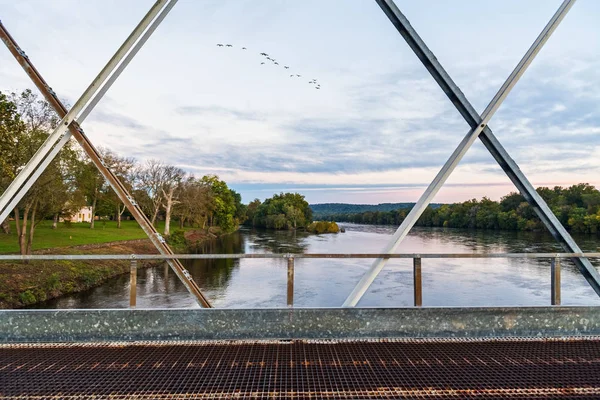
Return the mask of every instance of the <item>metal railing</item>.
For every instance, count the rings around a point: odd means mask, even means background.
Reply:
[[[498,258],[521,259],[550,259],[551,305],[561,305],[561,259],[600,258],[600,252],[590,252],[588,253],[399,253],[395,254],[375,253],[296,253],[266,254],[262,253],[250,254],[158,254],[84,255],[0,255],[0,261],[59,260],[130,260],[130,308],[135,308],[137,296],[137,268],[139,260],[189,260],[204,259],[208,260],[221,259],[287,259],[287,306],[293,307],[294,293],[295,259],[390,259],[413,259],[413,273],[414,307],[422,307],[422,259],[485,259]],[[188,270],[184,270],[184,274],[189,274]]]

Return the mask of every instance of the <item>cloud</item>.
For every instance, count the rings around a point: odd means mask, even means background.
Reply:
[[[137,131],[149,130],[149,127],[134,119],[125,115],[114,112],[111,112],[100,109],[95,109],[90,115],[87,120],[93,122],[98,122],[120,127]]]
[[[214,105],[210,106],[184,106],[178,107],[174,110],[177,114],[185,116],[212,117],[229,117],[243,120],[256,121],[264,118],[259,113],[242,111],[231,108]]]
[[[339,3],[318,4],[322,12],[313,14],[318,2],[271,7],[251,3],[235,6],[192,2],[176,7],[116,84],[83,126],[95,142],[139,158],[160,158],[199,174],[216,172],[233,185],[256,185],[267,188],[291,187],[318,193],[305,185],[309,183],[336,189],[350,184],[355,192],[415,194],[434,176],[469,129],[462,117],[376,5],[344,1],[345,14],[338,15]],[[592,2],[576,5],[490,122],[493,131],[524,172],[537,182],[574,182],[600,176],[600,59],[598,49],[597,5]],[[453,5],[408,2],[401,7],[478,111],[485,107],[555,8],[542,0],[524,5],[515,1],[481,6],[475,1]],[[58,93],[74,101],[146,11],[145,4],[113,4],[127,10],[114,18],[109,7],[92,4],[76,4],[84,19],[67,26],[55,18],[76,3],[44,4],[25,0],[5,6],[5,20],[19,21],[24,14],[35,23],[14,27],[14,32]],[[486,149],[476,141],[448,182],[484,194],[483,184],[511,185]],[[286,71],[261,66],[259,51],[267,51],[303,75],[302,79],[290,79]],[[30,84],[16,63],[0,63],[0,80],[19,86]],[[220,41],[248,46],[247,53],[236,47],[226,52],[214,45]],[[492,21],[473,18],[483,10],[498,17]],[[303,77],[317,77],[323,88],[317,91]],[[498,36],[507,20],[513,22],[512,29]],[[480,55],[481,43],[493,50]],[[311,30],[305,29],[307,17],[311,19]],[[110,26],[96,22],[110,18]],[[518,3],[519,15],[510,12]]]

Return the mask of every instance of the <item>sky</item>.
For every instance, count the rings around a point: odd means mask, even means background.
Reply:
[[[416,201],[466,133],[469,127],[373,0],[311,0],[295,1],[223,0],[207,1],[181,0],[82,125],[93,143],[139,160],[158,158],[196,175],[217,174],[242,195],[244,203],[285,191],[301,192],[310,203],[336,202],[371,203]],[[578,0],[488,125],[535,186],[567,185],[584,182],[600,186],[600,1]],[[558,1],[396,0],[397,5],[476,109],[482,111],[562,2]],[[151,0],[18,0],[0,0],[0,15],[3,23],[58,96],[73,104],[152,5]],[[487,196],[495,200],[516,189],[480,142],[474,144],[433,202],[452,202]],[[34,86],[4,46],[0,48],[0,91],[20,91]],[[269,54],[281,64],[265,61],[261,51]],[[321,84],[317,91],[311,79]],[[220,48],[217,43],[234,45]]]

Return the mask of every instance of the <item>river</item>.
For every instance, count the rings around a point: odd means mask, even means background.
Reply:
[[[550,304],[550,261],[546,259],[422,259],[423,306],[537,306]],[[284,259],[242,259],[238,260],[186,260],[186,267],[215,307],[238,308],[265,307],[286,307],[287,264]],[[386,245],[395,227],[348,224],[341,224],[347,232],[338,234],[314,235],[302,232],[242,230],[205,244],[202,251],[208,253],[377,253]],[[561,252],[560,248],[548,233],[475,231],[438,228],[414,228],[399,248],[398,252],[415,253],[534,252]],[[300,307],[339,307],[373,260],[364,259],[296,259],[294,305]],[[174,273],[164,266],[138,270],[137,308],[198,307]],[[412,260],[390,260],[358,306],[413,306],[412,276]],[[91,290],[49,301],[36,307],[41,308],[126,308],[129,300],[129,275],[123,275]],[[600,305],[600,300],[573,264],[564,260],[562,271],[562,305]],[[599,251],[600,240],[592,235],[575,237],[583,251]]]

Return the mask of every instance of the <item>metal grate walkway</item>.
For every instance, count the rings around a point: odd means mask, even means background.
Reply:
[[[367,399],[402,398],[600,398],[600,339],[572,340],[389,340],[385,341],[199,342],[130,343],[13,345],[0,345],[0,392],[3,398],[101,398],[182,399],[197,398],[220,399],[224,398],[257,399],[362,398]]]

